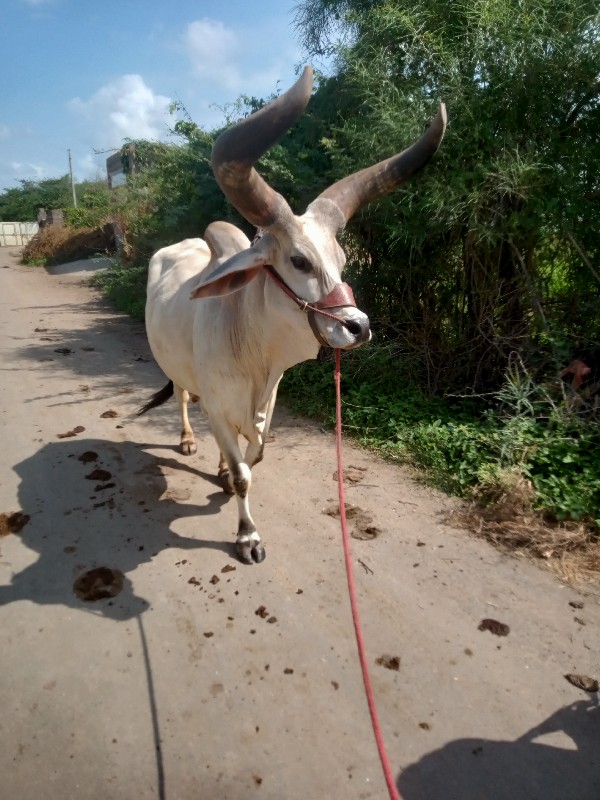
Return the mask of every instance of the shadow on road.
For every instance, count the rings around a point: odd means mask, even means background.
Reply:
[[[51,275],[78,275],[84,273],[93,273],[110,268],[114,262],[114,259],[108,256],[97,256],[89,258],[73,261],[58,265],[51,265],[44,268],[47,273]]]
[[[27,336],[13,337],[15,357],[17,361],[33,362],[38,370],[79,376],[83,380],[93,378],[96,389],[115,390],[133,381],[138,385],[150,385],[150,374],[156,370],[148,345],[143,324],[110,309],[102,299],[95,297],[86,301],[50,306],[39,306],[40,317],[37,323]],[[85,314],[85,328],[71,327],[71,316]],[[24,306],[13,311],[34,310],[36,306]]]
[[[546,720],[513,742],[478,739],[463,739],[452,742],[440,749],[429,754],[403,771],[397,779],[397,787],[403,800],[596,800],[600,795],[600,707],[597,700],[581,700],[559,710]],[[537,742],[538,737],[561,731],[572,739],[575,749],[567,749]]]
[[[234,537],[228,542],[210,538],[210,518],[218,513],[228,498],[217,486],[216,478],[196,468],[193,463],[180,463],[171,447],[163,458],[146,452],[147,445],[129,442],[117,443],[99,439],[71,438],[43,446],[36,454],[18,464],[14,468],[20,479],[19,506],[31,519],[18,534],[25,546],[39,555],[37,560],[14,575],[10,585],[0,586],[0,606],[24,599],[41,604],[60,604],[89,611],[117,620],[131,619],[147,609],[154,598],[139,598],[129,577],[140,564],[150,561],[165,548],[181,551],[206,548],[217,549],[235,558]],[[116,597],[87,603],[79,599],[74,592],[74,581],[84,573],[100,566],[119,571],[124,575],[123,589]],[[206,503],[202,505],[186,503],[191,491],[169,489],[168,476],[176,474],[182,478],[177,484],[206,482]],[[173,523],[183,517],[198,517],[197,538],[179,536],[170,530]]]

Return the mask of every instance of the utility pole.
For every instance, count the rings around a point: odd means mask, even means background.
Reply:
[[[68,149],[68,154],[69,172],[72,191],[73,201],[73,206],[77,208],[77,199],[74,181],[73,176],[71,155],[71,151],[72,150]]]

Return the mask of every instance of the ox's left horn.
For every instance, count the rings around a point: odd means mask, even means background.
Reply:
[[[442,102],[437,115],[420,139],[407,149],[398,154],[340,180],[321,193],[317,199],[323,198],[333,201],[341,211],[347,221],[363,206],[392,191],[418,172],[428,163],[437,150],[443,138],[447,121],[446,108]]]
[[[286,201],[266,183],[253,167],[254,163],[286,132],[303,113],[311,96],[313,71],[311,67],[305,67],[303,74],[289,90],[261,109],[222,133],[215,142],[212,153],[212,168],[217,181],[226,196],[243,217],[257,227],[269,227],[291,212]]]

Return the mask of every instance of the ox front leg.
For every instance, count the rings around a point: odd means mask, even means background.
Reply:
[[[251,485],[251,468],[244,462],[240,462],[231,468],[233,479],[233,486],[238,505],[239,519],[236,546],[238,556],[243,563],[250,564],[262,562],[265,558],[265,550],[250,513],[249,504],[249,493]]]
[[[193,431],[189,422],[187,407],[190,400],[190,396],[188,391],[174,384],[174,389],[180,413],[182,425],[180,444],[180,452],[185,455],[192,455],[196,453],[197,448]]]
[[[250,564],[262,562],[265,558],[265,551],[250,512],[249,501],[249,496],[252,480],[251,469],[244,460],[239,446],[237,432],[225,425],[219,420],[220,425],[213,417],[211,421],[211,427],[221,451],[219,466],[219,475],[222,481],[225,491],[233,492],[236,496],[239,518],[236,545],[238,557],[243,563]]]

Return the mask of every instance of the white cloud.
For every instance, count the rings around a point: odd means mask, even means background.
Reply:
[[[76,182],[88,180],[106,180],[106,163],[107,153],[96,154],[91,152],[86,155],[75,157],[73,161],[73,171]]]
[[[13,161],[9,162],[9,167],[14,179],[38,180],[44,178],[48,172],[43,165],[27,162]]]
[[[89,129],[90,134],[94,137],[93,146],[98,149],[121,146],[123,138],[135,138],[154,139],[161,138],[166,133],[166,119],[170,98],[156,93],[146,84],[141,76],[136,74],[128,74],[120,77],[102,87],[86,101],[76,97],[68,102],[68,107]]]
[[[20,180],[31,180],[36,181],[54,177],[61,174],[56,165],[52,165],[45,161],[36,162],[17,156],[4,159],[0,159],[0,194],[8,189],[17,187]],[[67,171],[65,169],[62,174]]]
[[[82,157],[77,158],[74,168],[78,174],[82,173],[86,176],[93,174],[98,170],[98,165],[97,158],[95,158],[93,154],[90,153]]]
[[[209,79],[228,89],[237,89],[240,82],[240,75],[239,70],[235,63],[235,56],[240,48],[238,38],[234,32],[226,27],[222,22],[205,18],[188,24],[183,37],[185,49],[196,75]]]
[[[204,18],[189,23],[186,27],[182,39],[184,51],[190,62],[194,74],[206,80],[213,94],[216,87],[232,94],[247,93],[258,97],[275,91],[277,81],[289,73],[298,56],[297,50],[286,44],[281,46],[282,37],[276,24],[259,26],[253,31],[235,30],[226,26],[223,22],[208,18]],[[262,65],[258,70],[256,64]]]

